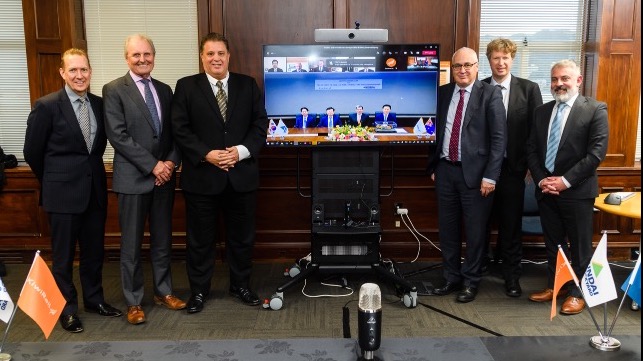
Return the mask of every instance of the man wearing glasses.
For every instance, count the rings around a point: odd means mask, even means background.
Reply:
[[[445,284],[433,291],[438,295],[446,295],[458,291],[456,301],[464,303],[473,301],[477,294],[480,281],[487,223],[493,203],[493,194],[500,172],[506,145],[506,114],[500,89],[477,80],[478,60],[476,52],[469,48],[461,48],[455,52],[452,58],[452,71],[454,82],[439,87],[439,97],[435,152],[430,157],[428,170],[435,185],[438,204],[440,242],[442,249]],[[463,223],[466,248],[464,262],[460,263]]]

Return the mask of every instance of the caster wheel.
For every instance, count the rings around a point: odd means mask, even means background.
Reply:
[[[417,305],[417,292],[408,292],[403,295],[402,300],[404,304],[407,308],[415,308]]]
[[[284,303],[283,294],[275,293],[277,294],[272,295],[270,300],[269,303],[269,308],[273,310],[280,310],[283,306]]]

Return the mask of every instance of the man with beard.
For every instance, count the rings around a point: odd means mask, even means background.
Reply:
[[[608,142],[608,121],[606,104],[578,94],[582,78],[578,65],[572,60],[561,60],[553,65],[551,71],[551,90],[554,100],[541,106],[536,109],[528,147],[528,164],[533,180],[538,186],[536,193],[544,235],[548,265],[548,284],[545,290],[529,295],[530,300],[537,302],[547,302],[552,300],[558,245],[560,245],[571,263],[575,274],[580,280],[591,259],[592,253],[592,220],[594,199],[598,194],[597,168],[606,155]],[[581,292],[571,281],[567,289],[563,289],[558,295],[570,293],[560,309],[561,314],[571,315],[581,313],[585,305]]]

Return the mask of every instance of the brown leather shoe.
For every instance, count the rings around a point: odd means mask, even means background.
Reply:
[[[145,315],[140,305],[136,305],[132,306],[128,306],[127,317],[128,322],[131,324],[135,325],[143,323],[146,321]]]
[[[186,308],[186,303],[177,297],[173,295],[169,294],[164,296],[154,296],[154,301],[157,305],[161,305],[166,307],[172,310],[181,310]]]
[[[566,315],[573,315],[581,313],[583,310],[585,305],[585,301],[581,298],[574,297],[572,296],[568,296],[561,307],[560,313]]]
[[[529,298],[531,301],[538,302],[544,302],[551,301],[553,298],[553,289],[549,288],[547,288],[540,292],[530,294]],[[563,297],[568,294],[568,290],[566,289],[560,289],[557,295],[557,298]]]

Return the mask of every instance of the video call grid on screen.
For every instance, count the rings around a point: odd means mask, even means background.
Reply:
[[[343,117],[354,112],[356,105],[362,105],[366,113],[373,114],[381,110],[384,104],[391,104],[391,112],[396,113],[398,117],[420,117],[435,116],[437,107],[437,89],[439,85],[439,44],[314,44],[310,45],[263,45],[265,105],[269,117],[293,118],[300,113],[300,107],[307,107],[310,113],[325,114],[326,108],[331,107]]]

